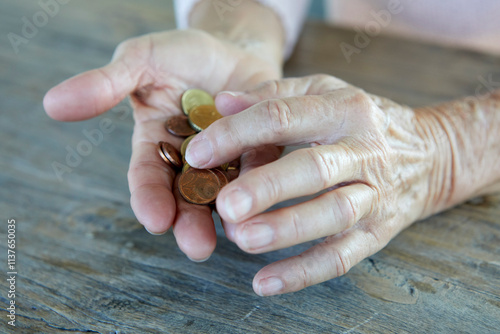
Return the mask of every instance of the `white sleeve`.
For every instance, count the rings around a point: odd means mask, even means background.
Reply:
[[[290,56],[297,41],[299,35],[308,10],[309,5],[311,0],[290,0],[286,1],[282,0],[255,0],[260,3],[274,10],[277,15],[280,19],[284,28],[286,41],[285,48],[285,59]],[[175,0],[174,3],[175,12],[177,20],[177,27],[180,29],[185,29],[189,27],[189,15],[192,8],[201,0]],[[235,4],[240,1],[234,1],[215,0],[220,1],[229,6],[233,3]]]

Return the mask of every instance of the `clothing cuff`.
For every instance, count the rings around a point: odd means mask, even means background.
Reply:
[[[289,58],[297,41],[309,7],[310,0],[291,0],[287,1],[277,0],[254,0],[272,9],[280,19],[285,33],[285,49],[284,54],[285,60]],[[200,0],[176,0],[174,3],[175,12],[177,20],[177,27],[180,29],[187,29],[189,26],[189,17],[192,9]],[[229,6],[231,5],[222,0],[214,0],[217,1],[222,1]]]

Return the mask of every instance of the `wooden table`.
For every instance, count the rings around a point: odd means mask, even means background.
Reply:
[[[0,198],[1,228],[0,333],[63,333],[67,332],[116,333],[277,333],[495,333],[500,326],[500,196],[475,200],[413,225],[393,240],[385,249],[354,267],[347,275],[296,293],[267,298],[258,297],[251,289],[252,276],[266,264],[302,251],[307,245],[260,255],[247,255],[226,239],[218,226],[218,246],[212,258],[204,263],[191,263],[178,249],[172,234],[152,236],[137,222],[130,208],[126,175],[130,153],[130,139],[133,123],[130,108],[123,104],[97,119],[75,123],[60,123],[49,119],[43,111],[42,98],[48,89],[67,77],[107,63],[116,45],[127,37],[175,27],[171,2],[160,0],[140,1],[74,1],[60,6],[54,17],[47,16],[47,22],[15,52],[7,38],[9,32],[22,36],[23,18],[44,20],[38,1],[3,2],[0,14],[1,37],[0,98]],[[500,78],[500,58],[377,35],[349,64],[340,51],[340,42],[353,43],[355,33],[308,22],[295,54],[285,67],[287,77],[327,72],[372,92],[415,107],[474,93],[484,77]],[[97,130],[103,117],[111,120],[114,129],[60,181],[52,170],[53,161],[64,163],[68,148],[75,149],[85,138],[84,131]],[[7,325],[7,242],[9,218],[16,220],[16,328]]]

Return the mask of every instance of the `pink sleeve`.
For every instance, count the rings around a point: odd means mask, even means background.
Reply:
[[[280,0],[256,0],[260,3],[273,9],[281,20],[286,35],[285,58],[288,58],[292,52],[299,35],[309,7],[310,0],[290,0],[286,1]],[[174,4],[177,21],[177,25],[179,29],[185,29],[189,27],[189,16],[191,9],[201,0],[175,0]],[[216,4],[220,2],[222,6],[227,6],[235,8],[241,0],[216,0],[212,3]]]

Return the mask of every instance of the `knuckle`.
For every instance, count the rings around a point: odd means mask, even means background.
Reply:
[[[258,181],[254,184],[263,184],[266,190],[267,197],[271,203],[277,203],[281,197],[282,199],[282,190],[283,188],[281,184],[280,179],[271,173],[262,173],[255,170],[258,177]]]
[[[326,74],[316,74],[309,77],[309,79],[312,84],[311,86],[316,88],[317,91],[326,91],[324,92],[331,90],[332,87],[337,87],[338,83],[340,80],[336,78]]]
[[[367,110],[372,109],[367,107],[371,106],[374,103],[372,99],[366,92],[359,88],[354,88],[352,89],[353,91],[352,100],[357,106],[361,106],[360,110]]]
[[[331,76],[326,74],[321,74],[321,73],[319,74],[315,74],[310,76],[311,79],[317,81],[331,80]]]
[[[274,99],[267,102],[266,110],[268,118],[269,126],[274,133],[278,136],[284,135],[289,132],[291,128],[292,118],[292,114],[290,106],[283,100],[279,99]]]
[[[141,43],[140,39],[136,37],[137,38],[131,38],[123,41],[119,43],[115,50],[114,56],[125,53],[131,50],[135,50],[140,49],[139,44]]]
[[[275,96],[279,94],[280,88],[281,85],[279,80],[269,80],[263,82],[256,87],[256,93],[260,95],[267,96]]]
[[[360,89],[356,89],[352,99],[352,104],[358,107],[356,109],[359,116],[363,117],[363,118],[368,126],[372,129],[378,128],[380,124],[384,124],[386,120],[386,116],[381,111],[377,101],[377,97],[371,96],[362,90]]]
[[[332,84],[332,77],[328,75],[324,74],[315,74],[304,78],[301,83],[306,86],[304,88],[304,95],[321,95],[328,92],[332,90],[332,88],[336,86]]]
[[[335,211],[334,216],[337,222],[344,222],[344,230],[354,225],[357,221],[359,214],[360,209],[359,207],[359,203],[356,203],[356,200],[352,198],[347,195],[340,193],[341,194],[334,197],[336,204],[334,211]]]
[[[313,166],[314,166],[318,180],[323,190],[331,186],[332,186],[331,181],[335,172],[335,163],[328,155],[328,154],[318,149],[307,149],[306,151],[308,154]]]
[[[277,95],[280,94],[281,89],[281,85],[279,80],[272,80],[268,82],[266,87],[269,93],[273,95]]]
[[[351,257],[348,248],[341,249],[336,248],[330,251],[332,255],[329,257],[331,262],[330,267],[334,270],[336,277],[343,276],[349,271],[352,266],[351,261]]]
[[[294,290],[299,290],[314,284],[313,279],[306,264],[308,260],[302,253],[296,256],[297,260],[293,267],[294,276],[294,280],[293,284]]]
[[[314,84],[314,90],[320,94],[324,94],[330,92],[334,92],[335,90],[347,88],[351,86],[348,83],[334,76],[329,75],[325,74],[318,74],[313,76]]]
[[[139,62],[147,65],[147,58],[152,55],[154,41],[152,35],[147,35],[145,36],[135,37],[126,40],[120,43],[116,48],[113,55],[112,59],[115,60],[118,58],[123,58],[125,64],[126,63],[130,62],[135,63]],[[151,72],[150,75],[154,75]]]
[[[210,140],[211,137],[215,138],[215,143],[216,147],[228,149],[228,147],[233,147],[236,151],[241,152],[246,148],[240,136],[240,132],[237,130],[240,125],[240,122],[232,116],[228,117],[224,117],[213,124],[205,130],[206,134],[210,134],[210,137],[205,137],[206,140]],[[218,152],[218,150],[214,150],[214,154]]]
[[[288,215],[287,219],[282,221],[289,221],[292,228],[292,232],[290,233],[289,238],[295,242],[293,243],[300,242],[301,242],[301,236],[305,234],[304,233],[300,218],[296,211],[295,210],[291,210]]]
[[[388,219],[382,224],[378,224],[374,221],[367,224],[362,228],[368,236],[372,241],[372,248],[371,252],[375,252],[386,245],[387,245],[394,235],[396,235],[399,229],[399,226],[396,219]]]

